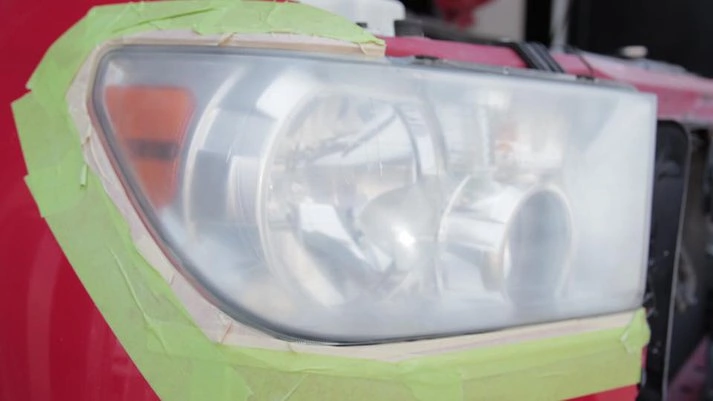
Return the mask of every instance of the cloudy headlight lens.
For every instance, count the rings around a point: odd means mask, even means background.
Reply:
[[[522,77],[393,62],[302,56],[291,53],[181,47],[123,46],[104,55],[97,70],[91,105],[124,181],[159,244],[202,293],[235,319],[283,337],[342,343],[370,342],[453,335],[524,324],[623,311],[640,306],[645,265],[654,138],[655,105],[651,97],[628,90],[537,76]]]

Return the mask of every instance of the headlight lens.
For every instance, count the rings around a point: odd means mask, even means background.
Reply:
[[[235,319],[284,337],[342,343],[369,342],[460,334],[529,323],[614,312],[638,307],[643,291],[653,151],[655,111],[651,97],[627,90],[538,77],[519,77],[393,62],[298,56],[290,53],[180,47],[124,46],[104,55],[98,67],[92,97],[93,110],[122,178],[163,249],[204,294]]]

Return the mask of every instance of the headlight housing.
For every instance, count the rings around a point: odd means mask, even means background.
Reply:
[[[401,61],[307,56],[297,53],[179,46],[127,46],[106,52],[98,65],[90,103],[96,122],[125,185],[164,252],[210,301],[237,320],[285,338],[340,343],[359,343],[444,336],[633,309],[640,305],[645,271],[654,140],[655,106],[652,97],[629,90],[536,75],[518,76]]]

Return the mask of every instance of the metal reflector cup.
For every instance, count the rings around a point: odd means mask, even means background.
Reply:
[[[511,186],[500,186],[491,182],[468,179],[454,198],[453,205],[443,220],[442,241],[446,258],[456,258],[479,267],[483,282],[486,288],[500,291],[513,301],[536,302],[555,298],[559,295],[569,270],[568,263],[573,244],[572,237],[571,216],[566,198],[559,190],[549,186],[533,185],[528,188],[518,188]]]

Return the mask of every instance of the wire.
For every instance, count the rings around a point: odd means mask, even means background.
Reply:
[[[577,56],[580,61],[584,64],[587,69],[587,73],[589,73],[585,76],[592,79],[596,78],[595,74],[595,70],[586,58],[582,50],[576,47],[569,45],[565,45],[565,52]]]

